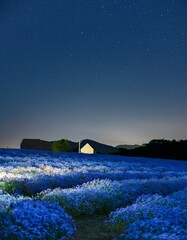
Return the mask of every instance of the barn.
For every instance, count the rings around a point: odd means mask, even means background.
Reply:
[[[80,153],[93,154],[108,154],[115,153],[119,150],[114,147],[100,143],[97,142],[89,139],[86,139],[82,140],[79,144],[79,151]]]
[[[81,148],[80,149],[80,153],[92,154],[96,153],[96,150],[88,143],[87,143]]]

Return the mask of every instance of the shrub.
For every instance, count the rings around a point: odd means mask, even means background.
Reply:
[[[71,152],[72,150],[72,149],[68,140],[64,139],[56,141],[54,141],[51,146],[52,151],[57,152]]]

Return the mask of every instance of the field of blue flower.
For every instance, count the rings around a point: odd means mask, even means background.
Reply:
[[[42,239],[63,240],[77,239],[77,228],[76,223],[77,219],[102,215],[106,215],[107,219],[104,224],[115,231],[115,239],[125,239],[132,240],[139,239],[160,240],[164,239],[171,240],[187,240],[187,162],[183,161],[164,160],[160,159],[137,158],[105,155],[87,155],[72,153],[58,153],[39,151],[16,150],[0,149],[0,240],[38,240]],[[110,235],[105,239],[114,239]]]

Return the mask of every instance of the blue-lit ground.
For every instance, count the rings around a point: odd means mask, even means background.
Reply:
[[[144,158],[137,158],[103,155],[89,155],[45,152],[39,151],[11,150],[0,149],[0,232],[3,239],[72,239],[75,235],[77,230],[76,225],[74,220],[87,216],[94,216],[100,214],[108,214],[108,220],[106,224],[110,225],[116,232],[117,239],[154,239],[185,240],[187,236],[187,231],[185,230],[187,219],[187,162]]]

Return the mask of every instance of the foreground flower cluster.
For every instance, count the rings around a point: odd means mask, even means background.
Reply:
[[[167,239],[174,240],[176,239],[185,240],[187,236],[187,231],[186,227],[187,219],[187,187],[185,190],[175,193],[169,196],[165,197],[158,195],[143,195],[138,198],[135,204],[127,207],[118,209],[110,214],[110,219],[109,221],[115,229],[119,232],[124,232],[116,239],[127,239],[131,240],[138,239]]]
[[[37,151],[15,150],[10,150],[0,149],[0,240],[33,240],[38,239],[67,240],[74,239],[76,235],[76,228],[74,220],[78,217],[87,216],[91,216],[95,214],[109,214],[109,220],[106,224],[111,225],[115,229],[119,239],[149,239],[186,240],[185,224],[187,220],[186,213],[187,209],[187,166],[185,162],[166,160],[137,158],[103,155],[93,155],[57,153]]]
[[[59,206],[54,204],[49,204],[43,201],[33,201],[32,199],[16,198],[9,195],[1,195],[0,216],[0,235],[2,239],[12,240],[21,239],[67,239],[74,235],[75,227],[73,219]],[[4,197],[4,203],[2,200]],[[5,201],[7,198],[7,202]]]

